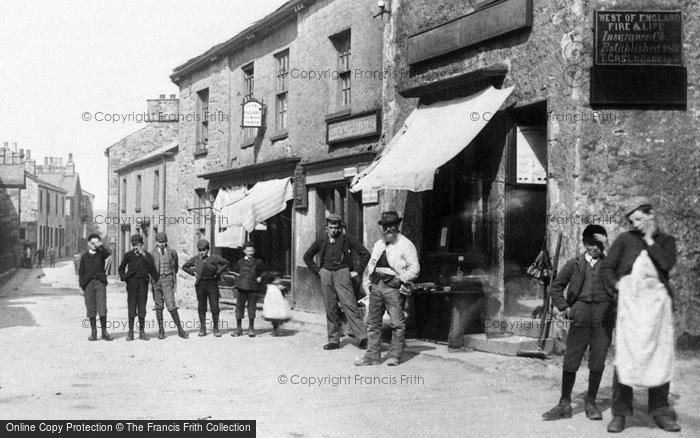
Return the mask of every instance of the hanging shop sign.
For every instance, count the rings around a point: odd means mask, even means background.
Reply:
[[[308,189],[306,183],[306,177],[304,169],[302,165],[297,165],[294,171],[294,184],[293,188],[294,196],[294,206],[296,210],[302,210],[308,208]]]
[[[241,128],[258,128],[263,127],[264,117],[264,106],[262,102],[255,99],[246,101],[242,105],[242,117]]]

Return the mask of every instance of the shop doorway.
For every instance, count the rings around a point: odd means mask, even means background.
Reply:
[[[508,139],[506,161],[507,184],[505,191],[504,269],[504,280],[505,292],[504,315],[509,316],[530,317],[535,309],[542,304],[543,284],[538,280],[534,279],[526,274],[527,268],[536,258],[543,245],[547,229],[547,152],[546,103],[542,102],[517,109],[511,112],[512,125]]]
[[[291,276],[292,258],[292,201],[288,201],[285,210],[273,216],[257,225],[254,231],[250,235],[250,240],[256,245],[256,256],[260,258],[265,262],[268,269],[280,272],[286,276]]]

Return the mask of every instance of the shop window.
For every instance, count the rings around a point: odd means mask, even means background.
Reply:
[[[279,134],[287,131],[288,96],[289,56],[289,50],[286,50],[276,55],[275,55],[277,66],[276,99],[276,130]]]
[[[337,81],[337,109],[343,109],[351,106],[351,31],[349,29],[331,37],[331,40],[337,52],[338,62],[336,83]]]
[[[209,123],[209,89],[205,88],[197,93],[197,113],[198,117],[196,135],[196,145],[195,154],[206,152],[208,147]]]

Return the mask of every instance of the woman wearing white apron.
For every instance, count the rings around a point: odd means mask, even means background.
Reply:
[[[676,263],[676,243],[674,237],[660,231],[656,224],[651,202],[647,197],[634,197],[624,204],[624,214],[632,227],[631,231],[622,234],[615,240],[601,266],[601,274],[608,287],[618,289],[618,299],[616,329],[615,370],[613,390],[612,420],[608,426],[608,432],[621,432],[625,426],[625,417],[633,415],[633,388],[648,388],[648,411],[659,427],[667,431],[677,431],[681,429],[668,402],[669,389],[675,361],[672,294],[669,284],[669,272]]]

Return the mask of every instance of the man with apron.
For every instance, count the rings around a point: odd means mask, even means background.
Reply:
[[[634,197],[624,204],[624,214],[633,229],[622,234],[615,240],[601,266],[601,274],[607,286],[618,291],[615,367],[612,410],[613,418],[608,426],[608,432],[615,433],[625,429],[625,417],[633,414],[633,387],[649,389],[649,413],[661,429],[668,431],[681,431],[673,409],[669,406],[668,397],[675,359],[672,293],[669,283],[669,272],[676,263],[676,238],[661,231],[657,227],[651,202],[647,197]]]

